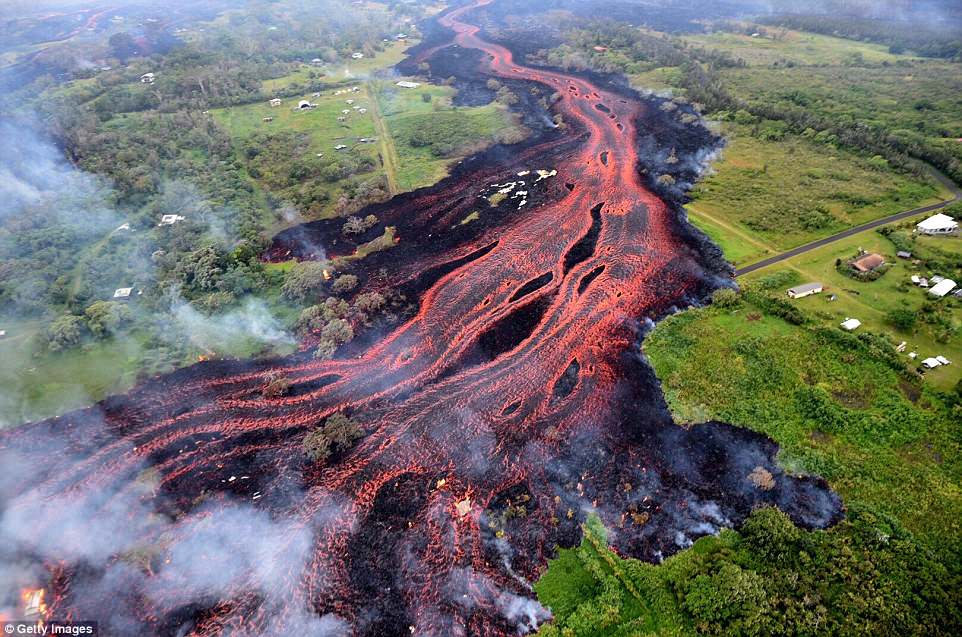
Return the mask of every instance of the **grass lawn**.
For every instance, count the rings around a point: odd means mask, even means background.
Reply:
[[[781,462],[791,469],[815,473],[826,477],[849,505],[860,503],[894,516],[936,550],[951,553],[962,535],[962,462],[958,427],[931,389],[902,377],[897,368],[897,360],[890,362],[835,326],[795,326],[750,304],[734,308],[709,308],[687,311],[659,323],[645,344],[645,350],[660,380],[673,413],[680,422],[719,419],[771,435],[782,447]],[[824,303],[824,297],[815,296],[811,303]]]
[[[952,297],[936,300],[923,289],[911,285],[909,279],[914,274],[927,277],[936,272],[927,269],[924,263],[915,266],[912,261],[895,258],[896,250],[892,242],[876,232],[865,232],[793,258],[783,263],[748,274],[739,281],[759,281],[775,273],[787,270],[798,272],[798,282],[818,281],[826,286],[825,292],[794,301],[802,308],[811,312],[815,318],[826,326],[835,327],[845,318],[854,317],[863,323],[862,329],[885,335],[894,345],[906,340],[905,362],[910,364],[907,354],[912,351],[918,352],[918,361],[931,356],[944,355],[955,364],[926,372],[925,383],[941,389],[950,389],[962,376],[962,301]],[[860,249],[884,255],[892,267],[876,281],[858,281],[838,272],[835,266],[836,259],[849,259]],[[944,328],[919,320],[913,329],[899,330],[886,321],[886,313],[895,308],[908,308],[924,318],[923,306],[940,310],[957,332],[944,342],[938,342]],[[925,248],[934,243],[947,250],[962,250],[962,238],[926,238],[919,241],[914,255],[925,258]],[[956,272],[939,272],[958,281]],[[837,296],[837,301],[828,301],[830,293]]]
[[[798,65],[842,65],[857,61],[872,64],[893,63],[901,59],[914,59],[909,56],[890,54],[886,46],[811,33],[771,27],[759,27],[761,37],[718,31],[710,34],[684,36],[683,40],[696,46],[722,51],[744,61],[750,66],[766,66],[791,64]]]
[[[292,73],[282,77],[263,81],[263,90],[268,93],[281,90],[296,84],[301,84],[313,81],[328,84],[366,80],[378,71],[393,66],[402,60],[407,49],[417,44],[418,40],[410,39],[406,41],[394,41],[386,45],[384,50],[371,57],[367,57],[357,60],[348,58],[316,67],[305,64]],[[312,71],[319,75],[315,80],[311,78]]]
[[[7,331],[12,337],[0,342],[0,356],[6,361],[18,361],[16,365],[0,365],[0,427],[57,415],[73,409],[84,407],[110,394],[121,392],[132,386],[141,363],[139,341],[135,338],[105,341],[67,352],[35,356],[37,327],[17,325]]]
[[[721,245],[729,259],[737,265],[744,265],[776,252],[797,246],[855,225],[911,208],[949,198],[942,186],[933,181],[920,181],[852,153],[797,136],[787,135],[782,140],[766,140],[754,135],[751,126],[729,123],[725,130],[729,140],[721,159],[713,164],[714,172],[696,185],[688,208],[692,221]]]

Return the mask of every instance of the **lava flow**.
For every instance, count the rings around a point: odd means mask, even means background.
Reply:
[[[88,409],[0,434],[0,462],[9,469],[0,479],[0,557],[4,582],[21,580],[16,590],[42,580],[48,591],[46,616],[99,622],[104,635],[510,635],[528,632],[550,617],[530,588],[556,547],[578,543],[581,523],[594,511],[610,529],[611,546],[623,554],[655,561],[724,526],[737,526],[755,506],[777,505],[805,526],[827,526],[839,517],[840,501],[820,479],[787,475],[774,464],[775,446],[769,439],[719,422],[682,428],[671,422],[655,379],[637,349],[647,322],[706,295],[726,273],[683,220],[678,207],[658,196],[640,172],[657,152],[689,159],[705,149],[668,144],[653,129],[671,117],[656,101],[577,76],[517,64],[509,49],[483,39],[467,18],[484,0],[451,11],[438,18],[440,36],[415,55],[434,64],[471,65],[470,73],[556,96],[550,107],[566,124],[514,149],[495,148],[469,160],[438,185],[371,208],[383,222],[398,227],[399,245],[358,262],[364,290],[387,286],[381,268],[390,267],[393,285],[417,301],[417,311],[393,331],[348,347],[329,362],[300,355],[269,361],[207,361],[146,383]],[[311,464],[301,448],[305,435],[337,411],[361,422],[366,436],[353,448],[334,455],[325,465]],[[281,234],[268,255],[308,255],[325,241],[329,227],[321,222]],[[511,192],[478,223],[457,224],[495,188]],[[278,375],[293,381],[287,396],[264,397],[264,385]]]

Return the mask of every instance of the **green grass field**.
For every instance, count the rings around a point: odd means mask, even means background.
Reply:
[[[796,327],[749,304],[733,309],[711,308],[688,311],[659,323],[644,348],[660,380],[673,413],[681,423],[717,419],[764,432],[782,445],[781,463],[788,468],[824,475],[849,504],[863,503],[893,516],[937,550],[946,550],[962,536],[962,464],[959,433],[933,391],[900,375],[897,369],[835,326]],[[811,303],[823,303],[825,299],[815,296]]]
[[[911,364],[907,354],[912,351],[918,352],[918,360],[942,354],[956,364],[935,369],[926,373],[926,383],[941,389],[951,388],[962,376],[962,301],[950,296],[936,301],[926,291],[911,284],[910,277],[914,274],[927,277],[939,273],[959,281],[956,271],[933,271],[922,264],[916,265],[909,260],[895,258],[896,249],[892,242],[876,232],[865,232],[791,259],[783,263],[751,273],[739,280],[749,282],[762,280],[774,273],[789,271],[797,273],[795,280],[801,282],[818,281],[826,286],[825,292],[794,301],[802,308],[809,311],[824,325],[834,327],[847,317],[854,317],[861,321],[864,329],[884,335],[894,344],[906,341],[905,362]],[[835,266],[836,259],[847,260],[860,249],[881,254],[893,266],[876,281],[858,281],[838,272]],[[954,333],[945,336],[943,327],[920,320],[911,330],[901,330],[886,322],[886,313],[895,308],[906,308],[924,317],[922,311],[925,306],[937,308],[954,329]],[[914,256],[925,258],[927,246],[937,245],[946,250],[962,252],[962,238],[925,238],[918,241]],[[833,293],[838,300],[828,301]]]
[[[893,63],[899,60],[912,59],[908,56],[891,54],[885,46],[810,33],[778,28],[759,27],[760,37],[720,31],[709,34],[685,36],[683,40],[692,45],[726,52],[752,66],[783,66],[787,64],[812,66],[841,65],[856,62],[872,64]]]
[[[720,245],[729,259],[737,265],[743,265],[858,224],[928,203],[948,199],[950,195],[935,180],[923,182],[850,152],[824,145],[799,136],[786,135],[782,140],[767,140],[752,134],[752,126],[728,123],[724,129],[729,140],[721,159],[713,164],[713,172],[696,185],[693,191],[693,201],[688,207],[691,220]]]

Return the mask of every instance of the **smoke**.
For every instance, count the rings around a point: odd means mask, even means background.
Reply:
[[[513,626],[518,634],[526,634],[536,631],[540,625],[552,618],[551,612],[536,600],[520,596],[500,588],[488,577],[469,567],[452,569],[449,574],[446,589],[448,601],[459,607],[468,614],[478,608],[495,608],[508,623]]]
[[[243,340],[253,340],[259,343],[271,345],[295,345],[295,339],[283,329],[278,320],[272,314],[264,301],[255,297],[246,297],[241,306],[224,313],[207,316],[201,313],[180,297],[174,296],[171,300],[170,310],[175,334],[186,334],[191,343],[202,350],[219,351],[232,346]]]

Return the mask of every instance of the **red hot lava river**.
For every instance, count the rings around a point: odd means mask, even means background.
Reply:
[[[645,323],[704,296],[720,283],[678,209],[645,184],[640,127],[668,111],[629,91],[601,87],[602,82],[517,64],[509,49],[483,39],[465,16],[488,3],[481,1],[450,11],[437,20],[447,39],[423,48],[417,61],[448,55],[474,55],[474,74],[558,94],[550,108],[564,117],[565,129],[464,164],[438,186],[396,197],[376,210],[400,230],[399,246],[365,259],[380,260],[417,298],[417,310],[392,330],[323,362],[302,354],[268,361],[209,361],[157,378],[88,409],[0,434],[0,544],[0,583],[47,590],[47,618],[99,621],[103,635],[507,635],[527,633],[551,617],[530,588],[556,547],[579,542],[581,522],[594,511],[610,529],[611,546],[623,554],[655,561],[724,526],[736,526],[757,506],[778,505],[803,526],[826,526],[839,518],[841,503],[821,479],[787,475],[774,464],[775,444],[766,438],[719,422],[683,428],[673,423],[638,345]],[[364,438],[322,465],[309,462],[301,447],[305,435],[332,414],[344,411],[363,424]],[[309,226],[278,237],[268,255],[306,255],[328,235]],[[492,223],[457,224],[474,206],[510,181],[515,183]],[[291,392],[269,399],[262,389],[276,375],[292,379]],[[747,478],[757,466],[773,474],[774,487],[761,489]],[[371,270],[363,289],[385,285]],[[459,241],[437,238],[456,225]],[[17,605],[0,596],[0,612]]]

